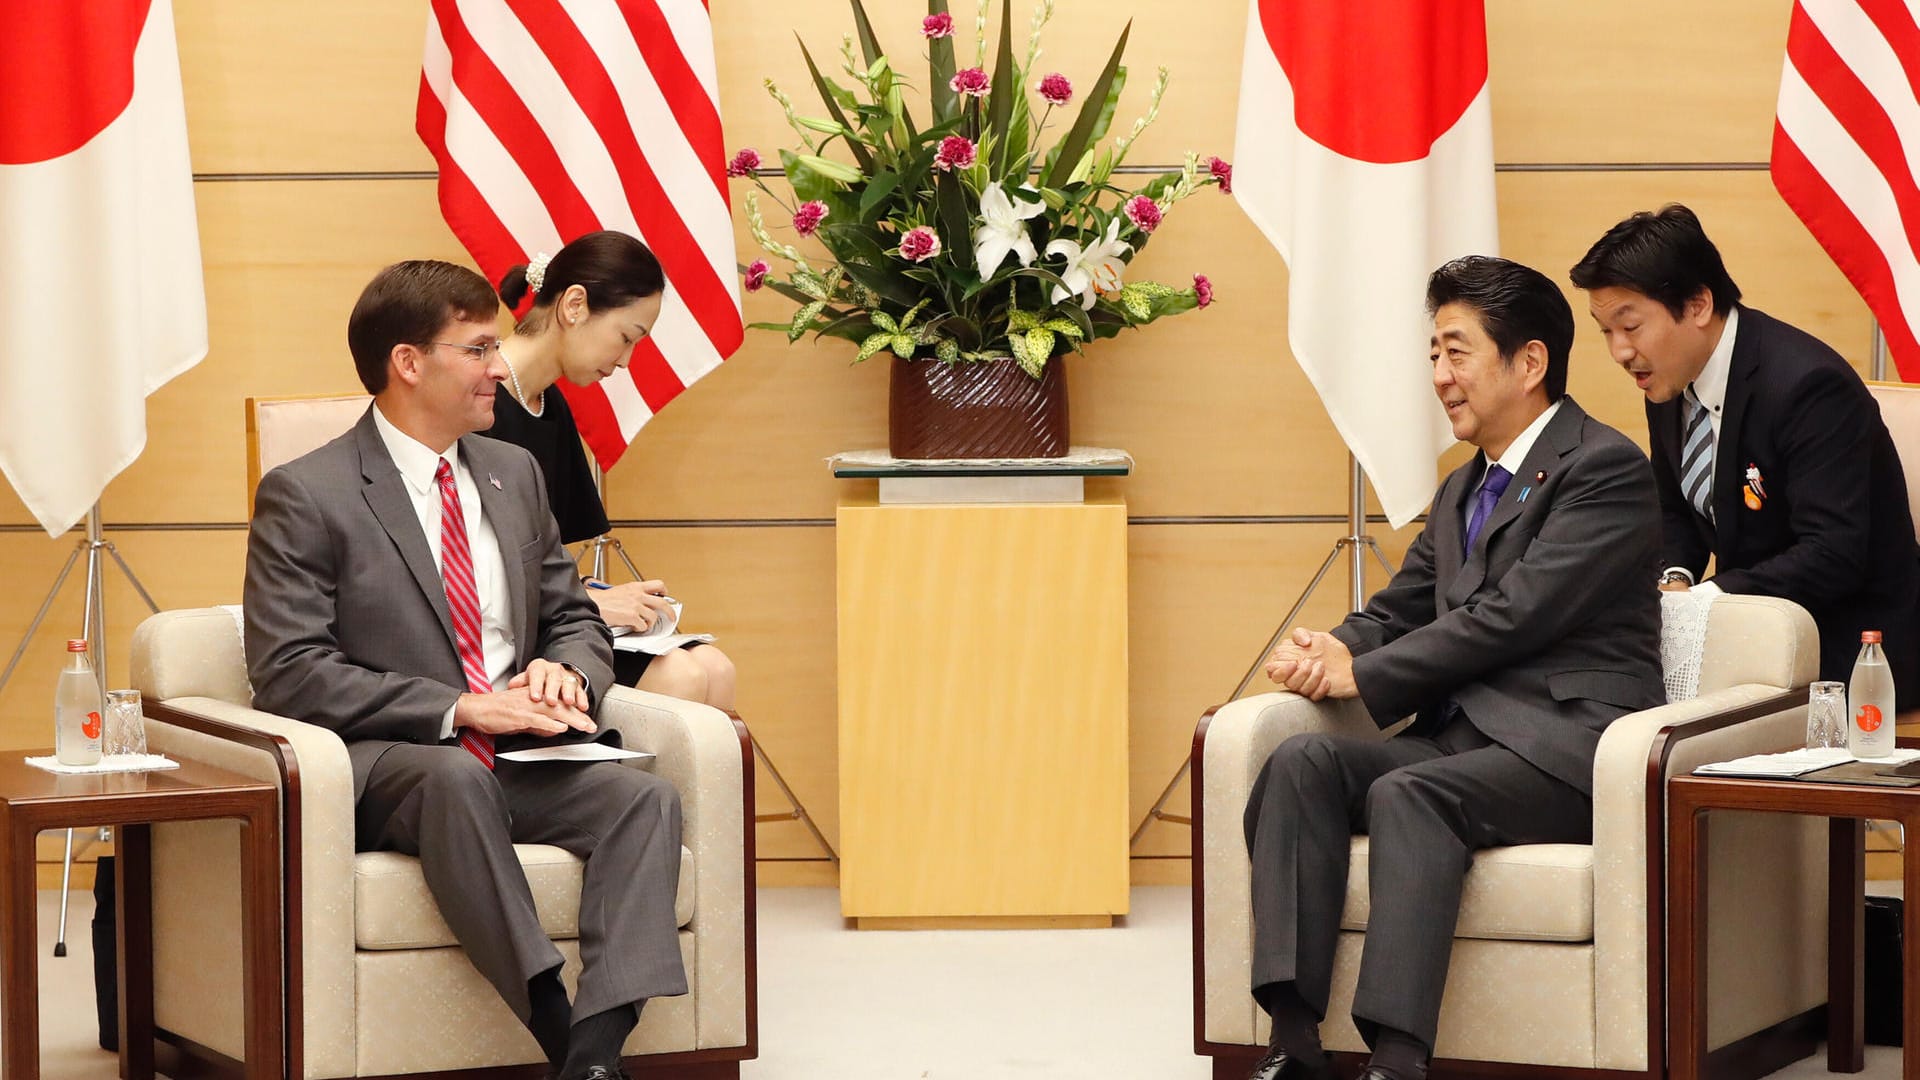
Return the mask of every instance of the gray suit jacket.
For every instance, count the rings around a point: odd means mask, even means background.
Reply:
[[[246,655],[257,708],[331,728],[349,744],[357,796],[375,759],[394,743],[438,743],[443,716],[466,687],[442,579],[401,477],[374,425],[371,408],[352,430],[313,452],[269,472],[259,483],[249,541],[244,594]],[[457,445],[476,481],[484,519],[494,528],[504,560],[513,618],[517,671],[536,658],[568,662],[588,677],[597,713],[600,692],[612,684],[611,639],[560,540],[539,469],[525,449],[472,434]],[[512,736],[497,740],[500,751],[588,735]]]
[[[1594,756],[1603,727],[1620,715],[1665,703],[1659,652],[1660,614],[1655,579],[1659,565],[1660,523],[1654,479],[1647,458],[1633,443],[1565,397],[1492,512],[1473,553],[1463,556],[1464,517],[1469,494],[1476,491],[1486,463],[1483,454],[1445,478],[1434,499],[1427,523],[1389,584],[1332,632],[1354,652],[1354,677],[1363,703],[1382,727],[1418,712],[1413,735],[1438,732],[1448,701],[1456,702],[1478,729],[1542,770],[1590,794]]]

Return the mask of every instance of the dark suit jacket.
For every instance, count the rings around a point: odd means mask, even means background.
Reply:
[[[261,478],[249,541],[244,596],[246,655],[257,708],[331,728],[348,743],[358,793],[375,758],[396,742],[438,743],[443,716],[466,687],[441,576],[404,484],[374,424],[371,409],[348,433]],[[589,679],[597,712],[600,692],[612,684],[611,639],[559,538],[538,467],[526,450],[475,434],[459,440],[458,449],[477,482],[482,513],[499,540],[513,616],[517,670],[537,657],[572,663]],[[503,751],[588,735],[569,732],[567,737],[508,736],[496,742]]]
[[[1602,730],[1616,717],[1666,702],[1659,656],[1660,612],[1654,581],[1660,524],[1648,460],[1630,440],[1586,414],[1570,397],[1563,397],[1557,414],[1547,424],[1490,516],[1472,554],[1463,557],[1464,511],[1486,467],[1484,454],[1446,477],[1435,496],[1426,525],[1388,585],[1332,632],[1354,652],[1354,676],[1362,701],[1383,728],[1417,712],[1411,734],[1430,734],[1440,729],[1448,701],[1456,702],[1476,728],[1543,771],[1590,794],[1593,761]]]
[[[1646,408],[1662,511],[1665,564],[1686,567],[1700,580],[1710,555],[1715,558],[1715,582],[1728,593],[1780,596],[1806,607],[1820,629],[1822,678],[1846,680],[1859,649],[1861,630],[1881,629],[1901,703],[1913,703],[1920,688],[1920,562],[1901,462],[1876,405],[1856,372],[1832,350],[1812,336],[1750,308],[1741,306],[1714,466],[1714,525],[1692,508],[1681,491],[1678,470],[1685,412],[1682,398]],[[1744,494],[1749,466],[1758,467],[1765,495],[1758,510],[1748,507]]]

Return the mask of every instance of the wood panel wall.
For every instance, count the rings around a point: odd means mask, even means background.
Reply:
[[[151,398],[149,446],[102,500],[110,537],[163,607],[237,601],[245,542],[243,398],[356,389],[343,338],[346,314],[361,285],[382,265],[409,256],[465,257],[437,214],[431,160],[411,131],[426,7],[422,0],[187,0],[176,5],[211,319],[210,357]],[[1095,486],[1125,495],[1131,517],[1131,796],[1136,820],[1183,761],[1195,719],[1232,688],[1343,528],[1346,452],[1285,346],[1285,267],[1228,197],[1209,191],[1180,206],[1133,273],[1176,282],[1203,271],[1215,282],[1219,304],[1106,344],[1069,364],[1077,442],[1128,448],[1139,461],[1132,478]],[[1765,172],[1789,0],[1623,0],[1606,6],[1488,0],[1503,251],[1560,279],[1594,237],[1626,213],[1680,199],[1698,210],[1751,303],[1814,331],[1864,367],[1871,334],[1865,307],[1777,197]],[[715,633],[740,666],[740,710],[828,836],[837,836],[832,511],[841,489],[822,461],[837,450],[885,445],[885,371],[878,363],[849,368],[847,350],[753,333],[740,353],[656,419],[609,479],[609,508],[637,561],[689,603],[689,623]],[[1042,64],[1087,87],[1123,23],[1132,19],[1131,81],[1118,123],[1138,115],[1157,65],[1174,75],[1160,120],[1133,150],[1132,164],[1172,167],[1186,150],[1231,157],[1245,11],[1242,0],[1171,6],[1138,0],[1060,0]],[[809,102],[794,32],[830,58],[850,25],[843,0],[712,0],[728,143],[772,152],[793,142],[760,82],[768,76]],[[75,539],[48,539],[0,484],[0,652],[10,656]],[[79,586],[71,582],[0,697],[0,747],[46,745],[60,642],[79,625]],[[1645,442],[1638,395],[1605,355],[1574,294],[1582,326],[1570,388],[1589,410]],[[867,0],[883,42],[915,52],[922,6],[913,0]],[[124,646],[141,610],[115,571],[109,579],[110,672],[124,682]],[[796,824],[762,826],[760,851],[769,859],[806,860],[818,854]],[[1183,857],[1186,830],[1161,823],[1135,849],[1140,856]],[[1326,626],[1345,608],[1338,576],[1316,594],[1303,619]],[[766,291],[748,299],[750,319],[782,318],[789,305]],[[955,3],[962,57],[971,55],[971,4]],[[1183,875],[1183,864],[1140,859],[1141,874]],[[1374,527],[1394,559],[1411,535]],[[762,811],[783,808],[763,776]],[[1013,5],[1023,32],[1032,0]]]

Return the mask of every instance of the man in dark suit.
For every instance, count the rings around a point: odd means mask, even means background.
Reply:
[[[1674,203],[1657,212],[1638,212],[1609,230],[1571,271],[1572,282],[1584,290],[1612,355],[1643,391],[1663,520],[1663,554],[1667,586],[1792,599],[1810,612],[1820,630],[1820,678],[1846,681],[1866,630],[1881,630],[1899,701],[1910,703],[1920,691],[1920,561],[1901,463],[1879,411],[1857,373],[1834,351],[1808,334],[1739,303],[1741,295],[1693,211]],[[1704,577],[1710,555],[1716,564],[1713,578]]]
[[[1296,629],[1268,660],[1269,677],[1310,698],[1359,698],[1382,728],[1415,713],[1411,726],[1385,740],[1302,733],[1280,744],[1257,777],[1244,817],[1252,870],[1253,994],[1273,1020],[1269,1050],[1252,1075],[1258,1080],[1331,1076],[1317,1033],[1328,1004],[1353,832],[1369,833],[1370,913],[1352,1015],[1373,1053],[1362,1080],[1423,1079],[1435,1040],[1463,879],[1474,850],[1499,845],[1590,841],[1592,763],[1603,728],[1620,715],[1663,703],[1655,568],[1659,522],[1650,468],[1638,448],[1564,396],[1574,319],[1565,298],[1543,274],[1503,259],[1471,256],[1440,267],[1428,281],[1434,387],[1458,436],[1482,451],[1441,483],[1422,531],[1389,584],[1329,634]]]
[[[673,913],[680,854],[681,811],[677,794],[665,780],[618,763],[516,763],[495,754],[593,737],[599,689],[612,685],[610,638],[558,537],[537,465],[526,450],[471,434],[491,426],[496,386],[505,377],[495,326],[498,298],[480,275],[444,262],[418,261],[389,266],[366,287],[349,320],[348,343],[374,405],[350,432],[261,479],[249,543],[244,599],[246,651],[257,707],[331,728],[344,739],[353,768],[357,848],[416,854],[440,911],[471,960],[530,1030],[562,1080],[610,1080],[620,1074],[620,1050],[647,998],[687,993]],[[556,844],[586,859],[579,930],[582,966],[577,999],[570,1004],[559,976],[563,959],[539,924],[529,885],[511,848],[515,842]]]

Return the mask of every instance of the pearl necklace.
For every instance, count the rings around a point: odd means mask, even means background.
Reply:
[[[499,354],[509,373],[513,394],[517,401],[530,416],[538,418],[544,414],[544,398],[542,398],[540,409],[536,409],[529,403],[522,389],[512,362],[501,349]]]

